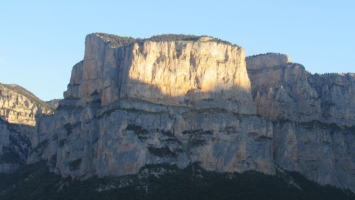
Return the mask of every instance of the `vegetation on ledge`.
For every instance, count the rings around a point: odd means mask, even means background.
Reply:
[[[32,93],[24,88],[18,85],[14,84],[6,84],[0,83],[0,90],[2,86],[4,88],[11,90],[18,93],[22,95],[28,99],[32,102],[44,109],[49,110],[54,110],[55,107],[48,104],[41,100],[36,96]]]
[[[199,40],[199,39],[203,37],[208,37],[212,39],[208,41],[226,44],[236,46],[238,46],[230,43],[230,42],[208,36],[185,35],[183,34],[169,34],[155,35],[149,38],[144,39],[138,38],[127,37],[123,37],[111,34],[101,33],[94,33],[97,35],[101,38],[112,47],[115,48],[119,48],[119,47],[132,45],[134,43],[141,43],[147,41],[161,42],[182,41],[188,41],[195,42]]]

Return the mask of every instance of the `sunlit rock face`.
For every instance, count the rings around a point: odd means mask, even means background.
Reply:
[[[274,121],[273,132],[274,160],[275,164],[285,169],[293,171],[299,171],[307,177],[323,185],[329,184],[355,191],[355,122],[355,75],[351,73],[345,74],[317,74],[313,75],[306,71],[302,65],[290,62],[289,57],[281,54],[265,54],[260,56],[255,56],[246,58],[252,89],[251,89],[257,113],[266,119]],[[264,63],[265,59],[269,62]]]
[[[248,67],[248,70],[255,70],[268,68],[277,66],[284,65],[290,62],[290,58],[288,55],[277,53],[265,53],[267,54],[262,54],[258,55],[250,56],[246,58],[246,62]]]
[[[158,42],[147,41],[142,43],[135,43],[129,46],[117,48],[113,48],[109,45],[97,34],[87,35],[84,61],[80,62],[73,68],[71,80],[67,92],[63,95],[67,98],[72,97],[81,99],[80,105],[85,105],[90,99],[90,95],[96,92],[101,96],[102,107],[124,97],[137,98],[164,104],[202,108],[211,105],[216,106],[240,113],[253,114],[255,110],[250,93],[250,84],[245,65],[245,58],[244,51],[241,47],[215,42],[192,42],[188,41]]]
[[[134,174],[144,165],[164,163],[175,164],[182,169],[191,163],[198,163],[206,169],[221,172],[242,172],[248,170],[255,170],[270,174],[274,173],[272,149],[272,123],[255,115],[255,109],[250,90],[250,83],[246,69],[244,50],[238,46],[214,41],[207,37],[193,41],[163,41],[159,42],[149,41],[134,42],[125,46],[116,46],[110,43],[111,38],[101,34],[91,34],[86,37],[85,59],[74,66],[68,89],[64,94],[65,99],[60,101],[54,115],[39,117],[37,138],[32,139],[40,148],[29,156],[28,163],[35,162],[40,159],[48,159],[52,170],[63,175],[84,178],[94,175],[102,176]]]
[[[23,88],[14,84],[10,85],[0,83],[0,117],[7,121],[11,123],[20,124],[24,124],[28,125],[35,126],[36,122],[35,116],[42,114],[48,114],[52,113],[52,109],[43,102],[36,97],[31,93]],[[44,106],[43,106],[38,102],[42,102]]]

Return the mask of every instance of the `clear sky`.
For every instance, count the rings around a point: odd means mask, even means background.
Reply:
[[[247,55],[251,55],[269,52],[274,52],[287,54],[291,57],[291,61],[303,64],[310,73],[343,72],[355,72],[354,60],[355,56],[355,0],[339,0],[335,1],[327,0],[268,0],[222,0],[218,1],[200,0],[181,0],[171,1],[167,0],[93,1],[86,0],[66,1],[34,1],[17,0],[15,1],[1,1],[0,8],[0,82],[8,84],[13,83],[23,86],[43,100],[49,100],[55,98],[62,98],[70,79],[71,70],[74,64],[83,59],[84,53],[84,41],[87,34],[95,32],[102,32],[124,36],[146,38],[154,35],[171,33],[182,34],[208,35],[229,41],[243,47]]]

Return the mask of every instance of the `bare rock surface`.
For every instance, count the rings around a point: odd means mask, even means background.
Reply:
[[[64,94],[65,99],[61,100],[54,115],[39,117],[38,134],[32,140],[34,146],[38,145],[42,147],[40,151],[29,156],[28,164],[43,159],[48,159],[53,171],[63,175],[84,178],[94,175],[103,176],[136,174],[143,165],[167,163],[183,168],[189,164],[197,162],[206,169],[221,172],[243,172],[251,169],[270,174],[275,173],[272,154],[272,123],[255,115],[255,109],[250,90],[250,82],[247,74],[244,51],[241,47],[216,41],[211,38],[203,38],[193,41],[143,41],[121,46],[111,40],[115,39],[101,34],[91,34],[86,37],[85,59],[74,66],[68,89]]]
[[[246,59],[247,67],[248,65],[248,70],[254,70],[272,67],[283,65],[284,65],[290,62],[290,58],[288,55],[277,53],[267,53],[265,54],[261,54],[247,57]]]
[[[36,116],[44,114],[52,114],[52,108],[39,99],[29,91],[15,84],[0,84],[0,173],[9,173],[15,171],[22,165],[26,164],[28,154],[32,149],[32,143],[31,139],[36,138],[35,134]]]
[[[345,74],[311,74],[300,64],[290,62],[290,57],[282,54],[270,53],[245,58],[244,51],[241,47],[210,37],[176,36],[174,40],[164,36],[155,36],[149,39],[136,39],[98,33],[86,36],[84,60],[74,65],[68,88],[53,115],[38,115],[35,134],[28,134],[32,148],[26,162],[30,164],[46,158],[51,170],[64,176],[70,176],[83,179],[96,175],[100,177],[136,174],[145,165],[166,163],[183,168],[194,162],[208,170],[220,172],[243,172],[249,170],[254,170],[269,174],[275,174],[275,165],[283,169],[300,172],[308,178],[324,185],[328,184],[355,191],[355,95],[355,75],[351,73]],[[9,145],[8,130],[6,123],[0,135],[3,139],[2,146]]]
[[[355,179],[355,162],[354,164],[355,140],[354,128],[343,127],[333,124],[322,123],[318,121],[304,122],[295,122],[285,121],[283,122],[275,122],[274,131],[274,154],[275,164],[287,170],[300,172],[308,178],[317,182],[323,185],[334,185],[338,187],[350,189],[354,191]]]
[[[13,84],[8,85],[8,84],[0,84],[0,117],[7,121],[11,123],[31,125],[31,126],[35,126],[36,122],[35,116],[42,114],[52,114],[52,108],[39,99],[34,95],[30,92],[20,86]]]
[[[248,70],[252,88],[252,93],[257,113],[267,119],[273,121],[274,125],[273,143],[275,164],[285,169],[300,172],[310,179],[324,185],[328,184],[343,188],[347,188],[355,191],[355,151],[354,146],[355,138],[355,77],[354,73],[340,74],[309,74],[302,65],[288,62],[280,65],[278,57],[275,62],[271,62],[267,65],[251,66]],[[258,56],[247,58],[247,63],[260,63]],[[265,60],[276,59],[272,56]],[[266,55],[261,55],[264,60]]]
[[[250,93],[250,84],[245,65],[245,53],[241,47],[215,42],[172,41],[164,42],[158,42],[146,41],[142,43],[136,43],[118,48],[113,48],[104,40],[100,34],[92,34],[87,36],[84,60],[74,66],[68,90],[64,94],[64,98],[80,98],[79,105],[83,106],[90,101],[91,95],[97,93],[100,97],[101,105],[105,106],[123,97],[130,97],[169,105],[186,106],[208,107],[208,101],[212,101],[213,105],[246,114],[254,114],[255,110]]]
[[[11,124],[4,120],[0,118],[0,173],[10,173],[16,170],[22,165],[26,164],[28,154],[31,150],[31,143],[30,138],[32,138],[34,133],[34,127],[27,125]]]
[[[268,66],[258,69],[248,68],[248,72],[252,85],[252,93],[255,105],[256,105],[257,113],[269,120],[284,119],[289,119],[293,121],[300,121],[305,122],[313,120],[317,120],[329,123],[336,123],[342,125],[352,126],[355,125],[355,76],[353,73],[343,74],[317,74],[313,75],[306,71],[302,65],[294,63],[285,63],[284,65]],[[250,61],[259,57],[257,56],[246,59]]]

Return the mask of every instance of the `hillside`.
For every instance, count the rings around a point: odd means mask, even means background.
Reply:
[[[3,116],[8,122],[13,123],[24,124],[28,125],[35,126],[35,116],[41,114],[49,114],[53,112],[53,107],[52,107],[41,100],[32,93],[24,88],[18,85],[14,84],[4,84],[0,83],[0,116]]]
[[[43,114],[49,114],[53,113],[53,107],[48,105],[26,89],[16,84],[4,84],[0,83],[0,150],[0,173],[4,172],[8,173],[16,170],[21,166],[25,165],[27,161],[27,156],[32,147],[31,139],[35,137],[35,133],[36,117]]]

